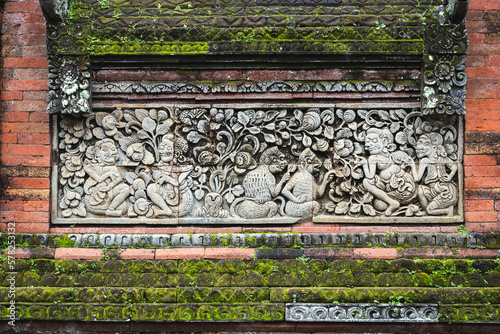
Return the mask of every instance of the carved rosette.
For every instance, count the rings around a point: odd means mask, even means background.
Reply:
[[[49,56],[49,80],[48,84],[49,88],[47,112],[51,114],[59,113],[66,114],[70,114],[91,113],[90,67],[89,58],[84,56],[73,57],[69,56]]]
[[[466,82],[465,65],[468,41],[467,40],[467,34],[464,23],[457,25],[447,25],[440,27],[433,27],[429,28],[426,34],[426,52],[423,59],[423,73],[422,110],[424,114],[465,114],[465,86]]]

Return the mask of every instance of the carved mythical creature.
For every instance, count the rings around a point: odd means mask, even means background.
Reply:
[[[193,204],[194,199],[190,188],[192,184],[192,180],[189,176],[192,170],[192,166],[169,166],[174,158],[174,134],[167,134],[163,136],[158,148],[160,160],[158,170],[153,171],[153,179],[154,183],[149,184],[147,188],[147,193],[152,202],[158,206],[161,210],[155,210],[155,216],[170,216],[177,212],[181,216],[187,214],[190,210]]]
[[[385,210],[385,215],[390,216],[403,204],[407,204],[413,200],[416,196],[416,186],[413,177],[402,168],[402,163],[411,163],[412,159],[409,155],[402,151],[397,151],[393,152],[395,148],[393,134],[387,129],[370,128],[367,132],[365,140],[365,148],[369,151],[370,155],[368,159],[362,158],[362,164],[365,175],[363,182],[364,188],[376,197],[374,205],[378,210]]]
[[[417,142],[416,150],[416,154],[420,161],[417,167],[414,162],[411,164],[413,175],[416,181],[423,180],[424,185],[419,185],[418,190],[418,195],[420,203],[429,215],[453,215],[454,206],[458,200],[458,190],[456,185],[451,181],[458,169],[456,163],[448,157],[443,145],[443,137],[437,133],[429,133],[421,136]],[[447,174],[447,168],[451,171]]]
[[[91,161],[87,160],[84,166],[85,171],[89,176],[84,185],[85,201],[86,207],[88,212],[99,215],[115,216],[117,217],[121,216],[126,212],[127,206],[126,200],[130,193],[129,188],[124,182],[117,167],[115,165],[119,158],[116,146],[112,139],[107,138],[96,142],[94,146],[90,146],[87,151],[87,156]]]
[[[280,182],[276,184],[276,180],[273,174],[281,173],[287,166],[287,162],[283,153],[281,153],[277,147],[272,147],[263,152],[259,161],[259,166],[254,170],[248,173],[243,180],[243,186],[245,190],[245,197],[236,200],[231,207],[232,214],[248,219],[252,219],[268,217],[274,217],[278,212],[278,204],[273,201],[280,193],[284,183],[290,178],[290,170],[285,173]]]
[[[318,186],[313,175],[319,172],[322,165],[321,160],[307,147],[300,155],[298,159],[298,169],[285,186],[282,193],[288,200],[285,206],[285,213],[290,216],[297,217],[303,217],[317,214],[320,209],[320,205],[315,198],[321,197],[324,193],[327,184],[332,181],[334,171],[327,171]]]

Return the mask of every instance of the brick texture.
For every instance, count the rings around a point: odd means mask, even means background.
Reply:
[[[45,22],[38,0],[13,1],[5,1],[1,18],[2,30],[2,67],[0,129],[0,162],[3,167],[0,173],[0,195],[3,199],[0,203],[0,223],[16,222],[16,232],[49,232],[49,206],[48,197],[40,200],[40,191],[49,191],[49,173],[42,176],[31,175],[27,171],[42,170],[50,165],[50,148],[48,116],[45,111],[46,105],[48,70],[47,54],[45,48]]]

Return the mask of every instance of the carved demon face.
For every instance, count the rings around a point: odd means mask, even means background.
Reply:
[[[172,161],[174,157],[174,142],[171,140],[166,136],[165,135],[162,139],[161,143],[159,144],[158,149],[159,155],[162,163],[168,163]]]
[[[369,151],[371,155],[377,155],[382,153],[384,149],[384,147],[387,143],[376,133],[368,133],[365,139],[365,148]]]

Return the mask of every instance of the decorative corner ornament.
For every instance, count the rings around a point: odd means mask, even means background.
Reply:
[[[447,0],[447,2],[445,10],[448,17],[451,22],[455,24],[461,23],[465,18],[468,9],[469,1],[470,0]]]
[[[90,75],[89,69],[90,65],[88,57],[80,56],[82,57],[49,57],[49,81],[48,85],[50,90],[48,96],[48,103],[47,112],[50,114],[60,113],[65,114],[79,114],[91,112]]]
[[[62,22],[66,16],[68,12],[68,0],[40,0],[40,4],[43,11],[44,16],[47,22]]]

